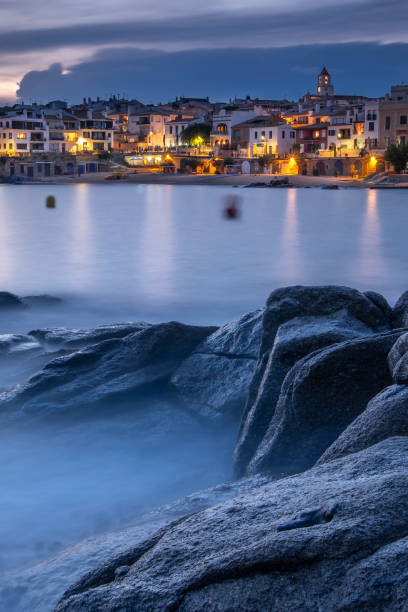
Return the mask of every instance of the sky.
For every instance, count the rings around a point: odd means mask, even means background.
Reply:
[[[316,75],[324,64],[330,70],[337,93],[357,93],[374,96],[384,95],[392,84],[408,81],[408,0],[207,0],[203,2],[180,0],[57,0],[51,3],[47,0],[0,0],[0,102],[14,102],[17,95],[20,100],[43,102],[58,98],[74,102],[88,96],[126,95],[146,103],[170,100],[177,96],[209,96],[214,100],[224,101],[236,96],[297,99],[304,93],[315,88]]]

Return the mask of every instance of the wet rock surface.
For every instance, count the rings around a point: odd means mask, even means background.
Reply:
[[[158,393],[164,390],[175,370],[180,364],[202,340],[214,331],[214,327],[195,327],[172,322],[164,324],[149,326],[127,336],[104,341],[50,361],[44,368],[25,383],[0,396],[0,413],[6,414],[11,418],[31,416],[35,418],[71,411],[77,413],[85,408],[88,410],[95,406],[102,407],[105,401],[127,402],[131,404],[135,401],[138,393]]]
[[[408,438],[391,438],[373,447],[312,469],[300,475],[262,486],[222,504],[180,519],[160,529],[151,537],[114,557],[86,575],[67,591],[56,608],[57,612],[109,610],[219,610],[245,609],[257,611],[289,609],[360,610],[402,610],[408,595],[405,564],[400,561],[408,557],[408,541],[405,535],[408,524]],[[330,519],[279,529],[299,513],[324,513],[328,507]],[[130,569],[118,577],[115,572],[124,566]]]
[[[131,427],[145,435],[138,439],[139,448],[151,446],[154,431],[158,450],[164,440],[175,439],[205,425],[215,446],[217,431],[232,431],[242,412],[241,426],[234,454],[235,475],[247,477],[191,496],[147,514],[138,514],[126,529],[100,536],[56,555],[54,559],[16,575],[9,574],[0,595],[11,609],[41,611],[41,601],[61,612],[132,610],[206,612],[285,610],[372,611],[406,610],[408,599],[408,429],[408,292],[393,308],[378,293],[364,293],[345,287],[295,287],[273,291],[264,310],[255,311],[219,328],[187,326],[176,322],[157,325],[126,323],[89,330],[52,328],[32,331],[28,336],[4,336],[0,341],[0,357],[18,351],[67,351],[25,382],[1,394],[0,414],[27,417],[67,413],[95,418],[108,405],[115,408],[119,421],[125,413],[142,415]],[[138,399],[149,394],[156,399],[149,415]],[[166,426],[173,439],[162,433]]]
[[[70,350],[74,350],[95,344],[107,340],[118,338],[122,338],[151,326],[147,323],[141,322],[139,323],[124,323],[120,324],[104,325],[91,329],[63,328],[48,328],[29,331],[29,335],[36,339],[43,346],[50,350],[54,350],[57,348],[62,348]]]
[[[171,382],[181,399],[194,410],[201,414],[215,418],[235,417],[239,418],[246,401],[249,387],[255,368],[260,347],[262,330],[262,310],[257,310],[221,327],[196,348],[191,356],[186,359],[176,371],[172,377]]]
[[[368,401],[382,389],[392,383],[388,368],[387,357],[389,351],[401,332],[396,331],[336,344],[313,353],[298,362],[288,373],[281,388],[277,406],[266,433],[247,469],[248,474],[263,472],[273,473],[277,477],[302,471],[312,466],[322,453],[365,408]]]
[[[393,436],[408,436],[408,387],[401,385],[393,385],[383,390],[369,402],[366,409],[350,424],[324,453],[317,463],[320,464],[364,449],[381,441]]]
[[[266,434],[275,412],[284,378],[297,361],[316,350],[336,343],[390,330],[391,310],[384,298],[375,293],[364,294],[346,287],[306,287],[296,286],[275,290],[268,299],[263,319],[263,330],[260,355],[242,419],[239,437],[234,455],[235,469],[238,476],[244,474]]]

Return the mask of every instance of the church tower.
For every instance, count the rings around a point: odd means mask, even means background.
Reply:
[[[331,76],[325,67],[324,67],[318,77],[317,92],[318,96],[325,97],[334,96],[334,88],[331,82]]]

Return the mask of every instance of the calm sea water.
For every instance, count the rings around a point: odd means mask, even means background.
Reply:
[[[294,189],[288,190],[242,189],[207,186],[120,185],[57,186],[0,186],[0,288],[21,295],[47,293],[65,298],[65,305],[46,314],[46,318],[37,324],[86,325],[123,320],[162,321],[172,319],[201,323],[221,323],[263,304],[272,289],[289,284],[346,284],[360,289],[380,291],[392,302],[408,287],[408,191]],[[243,213],[240,221],[227,221],[222,215],[223,198],[230,193],[239,194],[243,200]],[[57,197],[57,209],[45,209],[44,201],[49,192]],[[15,327],[24,327],[24,316],[10,323]]]

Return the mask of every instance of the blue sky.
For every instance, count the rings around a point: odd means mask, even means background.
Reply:
[[[164,101],[178,95],[210,96],[220,100],[236,95],[298,98],[305,90],[314,88],[315,74],[324,63],[332,71],[337,91],[347,93],[359,92],[374,96],[384,94],[393,83],[408,80],[408,2],[404,0],[329,0],[311,0],[307,3],[296,0],[208,0],[204,3],[161,0],[154,2],[142,0],[60,0],[51,4],[46,0],[17,0],[12,3],[0,2],[0,100],[13,100],[17,89],[25,101],[45,101],[51,98],[66,98],[70,101],[80,100],[83,95],[90,96],[123,93],[146,102]]]

